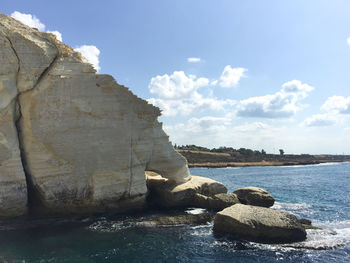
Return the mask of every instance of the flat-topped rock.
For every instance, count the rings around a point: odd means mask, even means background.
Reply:
[[[217,213],[214,220],[214,227],[213,229],[215,233],[231,235],[235,237],[258,242],[271,243],[286,243],[302,241],[306,239],[306,231],[299,221],[294,215],[281,211],[269,208],[246,205],[241,204],[237,204],[223,210],[223,211]]]
[[[241,203],[244,204],[256,206],[269,207],[273,206],[273,205],[275,201],[271,194],[264,189],[256,187],[246,187],[242,188],[239,188],[232,193],[236,194]]]

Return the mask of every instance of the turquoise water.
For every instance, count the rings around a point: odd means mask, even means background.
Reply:
[[[276,199],[275,208],[291,212],[298,216],[312,219],[314,224],[326,228],[322,231],[308,230],[308,240],[302,244],[300,248],[294,248],[230,240],[224,238],[216,239],[212,233],[212,225],[194,226],[185,226],[154,228],[136,227],[134,223],[148,218],[150,214],[137,214],[125,217],[112,215],[94,218],[74,218],[67,220],[52,219],[48,221],[14,222],[10,224],[0,224],[0,262],[338,262],[350,262],[350,163],[285,167],[254,167],[215,169],[194,168],[190,170],[193,175],[206,176],[222,182],[232,191],[237,188],[245,186],[258,186],[267,189]],[[173,211],[172,213],[181,213],[181,211]],[[192,213],[197,210],[188,209]]]

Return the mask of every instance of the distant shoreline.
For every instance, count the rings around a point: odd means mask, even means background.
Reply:
[[[341,156],[343,155],[279,155],[268,154],[263,156],[256,157],[252,156],[235,156],[231,154],[227,153],[216,153],[200,151],[176,150],[181,154],[187,159],[189,169],[190,168],[214,168],[237,167],[267,166],[286,166],[309,165],[315,165],[325,163],[331,163],[350,162],[350,155]]]
[[[275,162],[266,162],[262,161],[264,162],[239,162],[219,163],[188,163],[188,167],[191,168],[216,168],[237,167],[245,167],[266,166],[290,166],[309,165],[315,165],[325,163],[335,163],[350,162],[348,161],[339,161],[319,162],[299,162],[295,163]]]

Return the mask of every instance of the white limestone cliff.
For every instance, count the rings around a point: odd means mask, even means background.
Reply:
[[[91,65],[70,47],[57,40],[53,34],[38,32],[5,15],[0,15],[0,200],[0,217],[21,215],[26,213],[28,205],[38,207],[46,211],[71,213],[78,212],[124,211],[143,205],[147,191],[145,174],[145,170],[154,171],[169,179],[179,182],[186,182],[190,176],[185,159],[173,149],[157,118],[160,114],[160,110],[134,95],[126,88],[118,84],[111,76],[97,74]]]

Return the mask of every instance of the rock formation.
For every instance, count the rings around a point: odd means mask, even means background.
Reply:
[[[246,187],[242,188],[239,188],[232,193],[236,194],[241,203],[244,204],[256,206],[269,207],[273,206],[273,205],[275,201],[271,194],[264,189],[256,187]]]
[[[28,203],[34,207],[41,207],[44,211],[59,212],[97,212],[109,210],[121,211],[134,208],[143,204],[147,193],[145,170],[154,171],[176,182],[184,182],[190,179],[189,173],[185,159],[173,149],[157,118],[160,114],[160,110],[134,95],[126,88],[118,84],[111,76],[97,74],[91,65],[78,53],[68,46],[57,40],[53,34],[39,32],[5,15],[0,15],[0,200],[0,217],[21,215],[27,212]]]
[[[286,243],[306,240],[306,233],[305,229],[294,215],[289,214],[285,212],[269,208],[254,206],[240,204],[236,204],[229,207],[220,212],[215,216],[214,225],[214,231],[217,233],[230,234],[236,237],[259,242],[274,243]]]
[[[225,193],[220,193],[212,196],[207,196],[200,194],[196,194],[194,198],[194,203],[193,201],[194,206],[202,208],[205,208],[216,211],[220,211],[235,204],[240,203],[240,202],[237,197],[234,193],[229,194]]]
[[[198,206],[197,197],[198,194],[204,198],[209,198],[214,196],[217,194],[226,193],[227,189],[224,185],[216,181],[209,178],[197,176],[192,176],[190,180],[185,183],[178,183],[172,180],[167,179],[162,177],[158,174],[153,172],[147,172],[147,185],[150,190],[150,201],[157,206],[166,208],[173,207],[184,207],[193,206],[201,207],[203,206]],[[211,208],[206,206],[205,206],[205,208]]]

